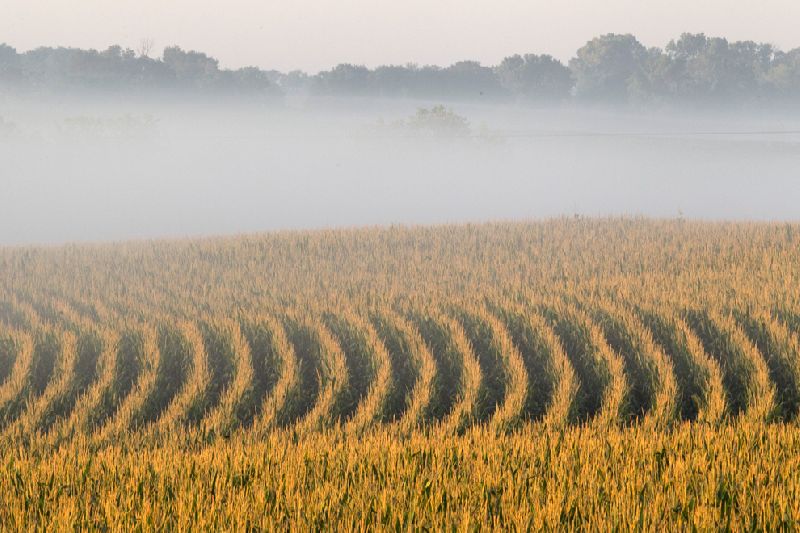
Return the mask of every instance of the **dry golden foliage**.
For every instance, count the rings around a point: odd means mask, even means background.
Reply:
[[[800,513],[800,226],[579,218],[530,223],[278,233],[231,238],[0,250],[0,529],[171,529],[237,530],[600,529],[793,529]]]

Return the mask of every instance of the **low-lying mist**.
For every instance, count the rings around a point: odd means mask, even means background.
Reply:
[[[139,102],[58,101],[52,100],[0,100],[0,245],[115,240],[236,233],[283,229],[396,224],[415,224],[537,218],[578,215],[634,215],[712,219],[800,220],[800,118],[770,114],[727,113],[723,115],[616,112],[569,107],[540,109],[504,105],[450,104],[444,109],[416,101],[334,100],[303,105],[271,106],[225,102]]]

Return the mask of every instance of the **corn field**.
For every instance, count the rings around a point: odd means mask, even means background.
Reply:
[[[0,525],[4,529],[324,530],[625,529],[796,529],[800,512],[800,225],[576,218],[527,223],[298,232],[224,238],[0,250]]]

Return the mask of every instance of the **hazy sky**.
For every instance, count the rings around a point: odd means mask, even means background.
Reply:
[[[283,70],[300,69],[314,72],[345,61],[373,66],[385,63],[449,64],[460,59],[477,59],[486,64],[494,64],[507,54],[528,52],[549,53],[565,61],[590,37],[609,32],[633,32],[647,45],[662,45],[684,31],[771,42],[785,49],[800,46],[800,2],[793,0],[370,0],[0,0],[0,39],[23,51],[41,45],[64,45],[102,49],[115,42],[135,49],[143,38],[154,39],[156,55],[167,45],[175,44],[213,54],[227,67],[252,65]]]

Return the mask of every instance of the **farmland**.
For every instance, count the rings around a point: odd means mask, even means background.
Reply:
[[[0,249],[0,523],[15,530],[33,522],[45,529],[79,526],[129,529],[137,524],[174,529],[378,528],[395,530],[487,527],[524,529],[598,527],[793,528],[800,516],[800,417],[800,225],[575,218],[539,222],[287,232],[224,238]]]

